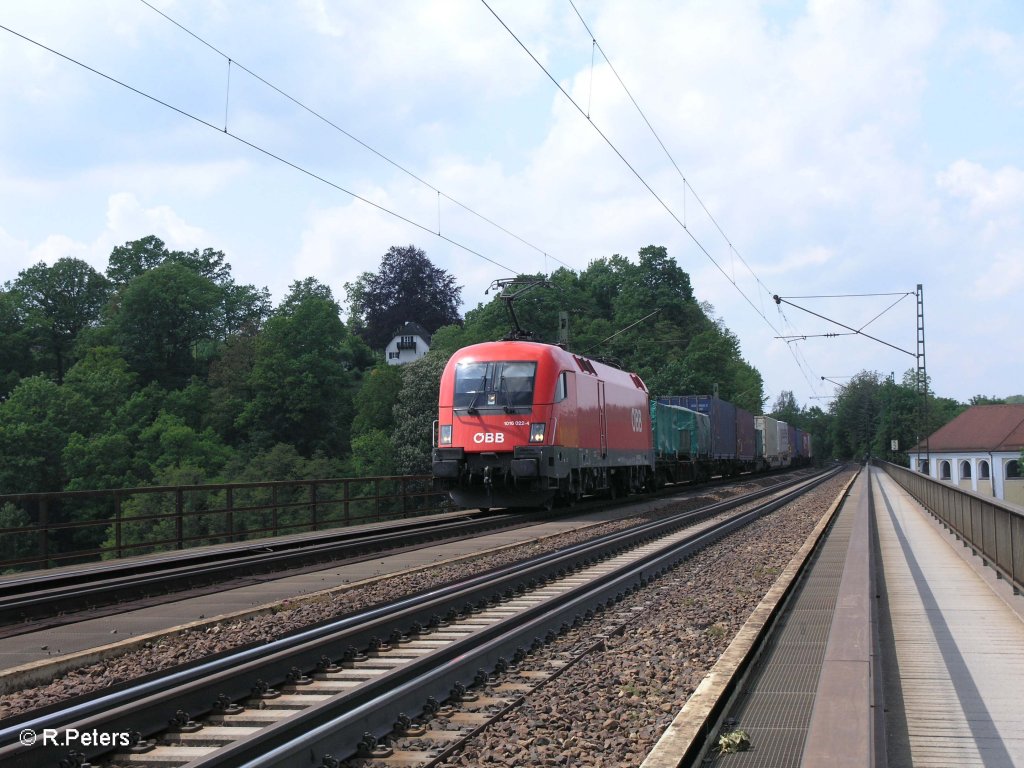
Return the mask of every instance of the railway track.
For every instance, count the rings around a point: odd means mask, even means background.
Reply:
[[[385,522],[355,530],[343,528],[295,536],[170,552],[155,556],[0,577],[0,638],[65,625],[86,617],[95,618],[313,571],[332,565],[364,561],[384,553],[395,554],[438,542],[463,540],[498,530],[511,530],[528,526],[564,512],[523,512],[464,510],[456,512]],[[596,498],[588,501],[587,508],[597,510],[616,502]],[[734,482],[725,479],[700,486],[704,489]],[[679,491],[679,485],[660,494]]]
[[[112,759],[116,765],[293,765],[301,763],[330,766],[360,750],[366,759],[385,755],[377,740],[399,724],[400,733],[431,743],[441,743],[441,737],[418,733],[413,715],[439,709],[438,702],[476,697],[483,711],[459,716],[479,724],[514,702],[532,683],[491,681],[493,676],[519,664],[535,648],[600,616],[612,615],[618,602],[708,543],[786,503],[807,489],[805,482],[787,494],[741,514],[717,521],[710,518],[778,490],[770,489],[609,536],[291,635],[257,648],[244,649],[115,690],[13,719],[0,729],[0,762],[6,766],[77,765],[111,751],[109,746],[72,743],[71,734],[107,734],[132,741],[129,748],[119,742]],[[446,745],[427,748],[438,753],[455,748],[448,733]],[[16,742],[27,733],[37,738],[31,746]],[[698,520],[706,521],[699,531],[692,529]],[[455,730],[467,732],[466,722]]]
[[[241,586],[324,568],[329,564],[366,560],[386,551],[393,554],[443,540],[456,541],[500,529],[511,529],[535,524],[542,517],[537,513],[480,512],[473,510],[379,524],[371,530],[336,529],[312,535],[234,544],[229,546],[174,552],[161,556],[111,562],[0,579],[0,638],[80,620],[82,612],[90,618]]]

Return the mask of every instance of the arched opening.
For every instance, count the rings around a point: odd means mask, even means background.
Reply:
[[[929,474],[930,469],[929,464],[929,459],[925,459],[921,461],[920,469],[921,473],[925,474]]]
[[[972,475],[972,471],[970,462],[966,460],[962,460],[960,463],[960,475],[961,479],[971,479]]]
[[[941,480],[951,480],[951,466],[949,460],[944,460],[940,463],[939,472],[940,472],[939,476]]]
[[[1005,464],[1006,479],[1013,479],[1021,477],[1019,464],[1018,460],[1010,460]]]
[[[986,480],[990,478],[990,467],[988,461],[984,460],[980,460],[978,465],[979,479]]]

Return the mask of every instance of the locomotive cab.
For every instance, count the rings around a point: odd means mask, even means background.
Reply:
[[[649,451],[649,436],[645,435],[646,391],[638,378],[612,368],[626,383],[639,407],[624,410],[616,393],[623,385],[604,381],[590,361],[577,357],[556,346],[522,341],[483,343],[459,350],[449,361],[441,380],[438,418],[432,462],[436,486],[449,492],[454,502],[465,507],[549,506],[557,499],[572,501],[584,492],[605,488],[619,465],[645,464]],[[627,453],[618,450],[622,428],[636,432]]]

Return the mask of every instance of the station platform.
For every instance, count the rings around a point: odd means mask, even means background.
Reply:
[[[881,468],[866,467],[853,483],[821,543],[780,612],[773,631],[721,713],[719,733],[740,729],[749,736],[749,750],[725,754],[711,749],[701,765],[734,768],[943,768],[970,766],[1024,768],[1024,596],[1016,593]],[[682,766],[681,753],[651,765]]]
[[[886,716],[886,751],[890,768],[968,766],[992,768],[1024,767],[1024,596],[1013,594],[1013,589],[921,507],[919,503],[881,469],[870,468],[880,560],[879,589],[882,598],[879,612]]]

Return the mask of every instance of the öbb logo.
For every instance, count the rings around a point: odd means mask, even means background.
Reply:
[[[497,444],[504,443],[505,434],[503,433],[478,432],[473,435],[473,441],[477,444]]]
[[[639,433],[643,431],[643,418],[642,413],[639,409],[633,408],[631,411],[632,431]]]

